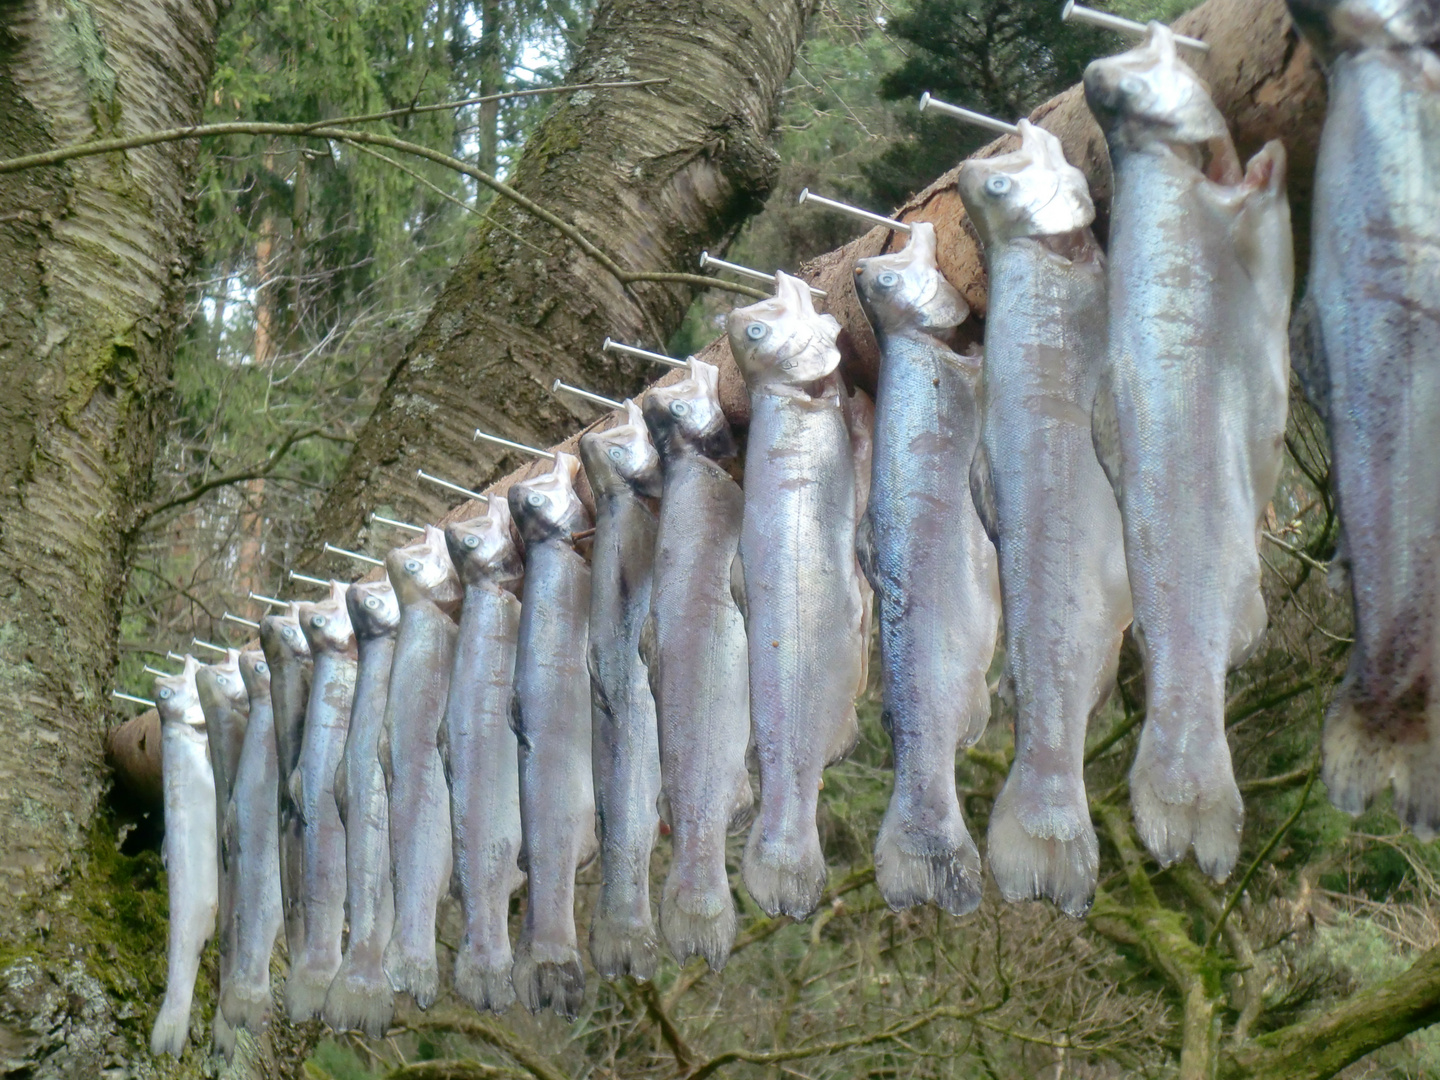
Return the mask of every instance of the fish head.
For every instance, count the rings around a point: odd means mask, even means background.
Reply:
[[[239,670],[240,650],[230,649],[224,659],[212,664],[201,665],[196,674],[197,693],[203,707],[248,710],[248,697]]]
[[[298,621],[309,645],[311,654],[317,657],[322,653],[337,654],[351,654],[355,648],[355,640],[345,601],[346,583],[331,580],[331,595],[322,601],[302,602],[297,605]]]
[[[508,492],[509,508],[526,545],[538,544],[551,539],[561,539],[567,542],[572,534],[590,527],[589,515],[573,487],[580,470],[580,461],[571,454],[556,451],[550,471],[516,482]]]
[[[287,660],[308,661],[311,657],[309,645],[299,623],[299,603],[292,603],[285,614],[272,614],[262,617],[259,633],[262,647],[269,663],[274,666]]]
[[[204,726],[204,715],[201,709],[196,681],[196,677],[201,665],[195,657],[187,654],[182,671],[174,675],[155,678],[154,693],[158,711],[162,722],[183,723],[199,728]]]
[[[435,526],[426,524],[424,533],[413,542],[390,550],[386,557],[386,569],[400,607],[427,600],[453,614],[463,598],[463,588],[450,558],[444,532]]]
[[[936,260],[937,246],[934,225],[928,222],[916,222],[904,247],[900,251],[859,259],[855,265],[856,289],[862,306],[874,329],[881,333],[894,333],[909,329],[937,332],[955,327],[969,316],[969,308],[961,295],[940,273]]]
[[[258,650],[247,650],[240,653],[239,664],[240,675],[250,700],[269,700],[271,689],[270,670],[263,653]]]
[[[1084,72],[1084,87],[1087,104],[1107,135],[1133,147],[1156,141],[1169,144],[1196,145],[1229,138],[1228,128],[1201,78],[1178,57],[1173,33],[1160,22],[1150,22],[1143,42],[1125,53],[1092,61]]]
[[[1328,61],[1341,53],[1367,48],[1386,48],[1434,45],[1440,41],[1440,0],[1288,0],[1289,9],[1297,27],[1321,57]]]
[[[508,502],[506,498],[492,497],[487,501],[485,512],[471,519],[451,523],[445,527],[445,536],[452,562],[466,586],[492,583],[516,593],[523,576],[523,560],[515,536]]]
[[[732,311],[728,317],[727,326],[731,350],[751,391],[770,385],[807,386],[821,381],[834,372],[841,359],[836,343],[841,327],[833,316],[816,313],[808,284],[781,271],[776,274],[776,296]]]
[[[394,635],[398,628],[400,617],[400,610],[394,587],[387,578],[375,581],[358,582],[351,585],[346,594],[346,608],[357,641],[370,641]]]
[[[659,456],[651,440],[641,409],[630,398],[624,402],[626,416],[622,422],[603,431],[588,432],[580,438],[580,456],[594,493],[617,493],[627,488],[644,497],[658,497],[662,487]]]
[[[644,397],[643,419],[660,454],[667,457],[683,449],[688,449],[718,462],[734,457],[738,450],[729,422],[722,409],[718,392],[719,368],[692,356],[688,361],[688,375],[676,382],[651,388]]]
[[[1096,214],[1084,174],[1066,161],[1060,141],[1053,134],[1023,119],[1018,122],[1021,149],[988,159],[969,159],[961,165],[958,184],[962,201],[985,247],[1019,238],[1063,235],[1090,226]]]

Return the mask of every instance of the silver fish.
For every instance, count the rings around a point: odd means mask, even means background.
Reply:
[[[169,918],[166,989],[150,1038],[151,1053],[181,1056],[188,1038],[192,999],[202,951],[215,930],[219,902],[214,783],[201,709],[194,682],[199,663],[188,655],[181,674],[155,680],[155,692],[161,724],[165,830],[162,852],[166,868]]]
[[[437,906],[449,887],[452,865],[450,802],[438,746],[458,631],[454,620],[464,592],[446,551],[444,533],[428,525],[422,538],[388,553],[385,564],[401,610],[379,753],[389,792],[391,871],[394,890],[394,927],[384,955],[384,969],[395,992],[409,992],[419,1008],[429,1008],[439,991],[436,943]]]
[[[446,526],[445,535],[451,559],[466,589],[442,734],[442,755],[450,786],[454,873],[452,884],[461,899],[465,931],[454,962],[455,993],[477,1009],[503,1012],[514,1000],[511,972],[513,961],[509,932],[509,902],[526,880],[516,864],[521,848],[518,748],[510,720],[524,569],[506,499],[490,498],[482,515]]]
[[[760,769],[760,807],[741,862],[749,893],[766,913],[807,916],[819,901],[826,877],[816,818],[821,773],[855,725],[854,698],[859,679],[862,609],[855,553],[856,503],[853,449],[841,402],[844,392],[836,376],[838,321],[815,312],[807,284],[780,272],[775,297],[732,312],[727,323],[731,347],[751,394],[751,414],[744,479],[745,504],[740,549],[748,640],[752,731]]]
[[[965,480],[979,437],[979,359],[958,354],[945,343],[951,331],[969,315],[967,304],[936,268],[936,235],[930,222],[916,222],[902,251],[859,260],[855,269],[857,294],[880,344],[881,362],[876,401],[875,443],[869,505],[856,536],[861,564],[879,599],[883,723],[894,745],[894,789],[874,848],[877,885],[888,904],[896,910],[929,902],[957,916],[975,909],[981,896],[980,857],[962,816],[955,780],[956,748],[975,742],[985,730],[991,704],[985,677],[994,652],[999,610],[994,548],[979,521]]]
[[[390,865],[389,803],[378,748],[388,695],[400,608],[388,579],[352,584],[346,592],[346,609],[355,637],[358,656],[355,689],[343,756],[335,777],[336,802],[345,828],[347,937],[341,964],[327,991],[322,1017],[334,1030],[360,1029],[374,1039],[384,1036],[393,1015],[393,991],[383,969],[383,956],[394,926],[394,896]]]
[[[1425,841],[1440,833],[1440,476],[1436,470],[1435,441],[1440,434],[1440,55],[1440,6],[1428,0],[1297,0],[1290,5],[1297,21],[1327,59],[1329,96],[1316,170],[1308,307],[1315,317],[1314,350],[1329,390],[1326,405],[1346,564],[1354,602],[1355,634],[1347,675],[1326,718],[1323,776],[1335,806],[1356,814],[1393,778],[1395,813]]]
[[[732,591],[732,572],[737,556],[744,505],[742,490],[724,466],[737,455],[737,446],[718,399],[718,368],[692,358],[687,379],[650,389],[644,400],[644,418],[662,460],[663,487],[656,544],[650,617],[642,633],[641,648],[657,708],[665,816],[671,831],[672,860],[660,902],[660,928],[677,961],[699,954],[717,971],[723,968],[734,942],[737,918],[726,869],[726,834],[747,824],[755,801],[745,762],[750,732],[748,655],[744,621]]]
[[[960,166],[959,193],[985,246],[989,295],[982,388],[982,437],[970,476],[977,510],[997,548],[1006,640],[1006,665],[1015,707],[1015,755],[1011,773],[991,812],[987,844],[990,866],[1002,896],[1011,902],[1046,896],[1074,917],[1088,911],[1096,885],[1099,847],[1090,816],[1083,769],[1087,723],[1113,687],[1123,633],[1132,617],[1119,506],[1095,452],[1091,434],[1091,407],[1106,358],[1105,259],[1089,228],[1095,214],[1083,173],[1066,163],[1058,138],[1021,119],[1021,150],[989,159],[971,159]]]
[[[266,615],[261,621],[259,635],[270,677],[278,772],[278,819],[282,904],[288,958],[292,964],[304,949],[303,860],[303,830],[298,806],[292,800],[288,779],[298,767],[313,668],[309,645],[298,623],[298,604],[292,603],[287,613]]]
[[[299,762],[288,781],[291,797],[301,816],[303,843],[302,901],[305,921],[305,942],[300,955],[292,957],[286,989],[287,1010],[292,1020],[299,1022],[319,1016],[330,984],[341,962],[346,882],[344,826],[334,796],[335,773],[342,759],[352,706],[356,674],[356,644],[345,603],[346,584],[332,580],[330,596],[324,601],[298,604],[297,618],[310,646],[314,667]]]
[[[594,782],[600,831],[602,882],[588,942],[595,967],[603,978],[616,979],[627,974],[644,981],[652,977],[659,957],[649,895],[650,862],[659,827],[657,804],[661,786],[656,709],[639,646],[642,628],[650,612],[657,515],[653,504],[661,489],[660,462],[636,403],[627,400],[625,421],[602,432],[588,432],[580,438],[580,455],[596,504],[589,617],[588,667],[590,672]]]
[[[525,544],[525,593],[519,632],[512,717],[518,744],[520,810],[523,830],[522,863],[528,875],[527,900],[511,979],[520,1002],[533,1013],[547,1006],[572,1019],[583,1002],[584,978],[574,918],[575,872],[596,853],[589,680],[586,662],[591,569],[573,547],[572,534],[589,527],[589,517],[572,487],[581,465],[571,454],[557,453],[552,471],[515,484],[508,493],[510,509]]]
[[[868,507],[873,469],[875,414],[875,403],[863,390],[856,388],[841,399],[843,409],[850,434],[856,486],[856,520],[863,523]],[[869,686],[869,660],[875,613],[874,589],[859,564],[857,551],[857,581],[860,588],[862,619],[857,645],[860,651],[860,667],[856,696],[863,694]],[[858,719],[854,732],[846,733],[848,740],[839,756],[847,755],[859,739]]]
[[[1134,817],[1144,843],[1163,866],[1175,862],[1193,846],[1200,868],[1218,880],[1227,876],[1237,857],[1243,811],[1224,731],[1225,675],[1258,645],[1267,619],[1259,582],[1258,525],[1279,476],[1288,399],[1287,323],[1294,268],[1282,146],[1274,141],[1258,152],[1242,175],[1225,123],[1198,77],[1176,57],[1173,35],[1163,25],[1151,22],[1146,42],[1125,54],[1093,62],[1085,73],[1086,100],[1106,133],[1116,179],[1109,247],[1108,360],[1093,410],[1094,443],[1121,508],[1137,638],[1145,658],[1147,713],[1130,779]],[[1209,149],[1209,175],[1198,166]]]
[[[236,907],[237,869],[233,849],[226,849],[224,828],[248,720],[248,697],[239,672],[239,651],[231,648],[223,661],[200,666],[196,674],[197,693],[203,713],[215,787],[219,889],[218,939],[219,991],[222,999],[232,980],[234,955],[236,951]],[[235,1048],[235,1032],[220,1009],[214,1015],[212,1046],[230,1060]]]
[[[270,959],[283,923],[279,854],[278,811],[279,774],[274,728],[271,677],[261,651],[250,650],[239,654],[239,670],[248,699],[249,715],[227,811],[222,846],[234,866],[235,893],[234,912],[236,950],[229,980],[221,990],[220,1009],[229,1023],[258,1034],[271,1014]]]

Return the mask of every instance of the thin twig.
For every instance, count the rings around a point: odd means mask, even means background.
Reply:
[[[292,432],[263,465],[256,468],[225,474],[196,485],[183,494],[159,504],[141,508],[136,515],[137,527],[162,512],[193,502],[214,489],[269,476],[295,444],[309,438],[326,435],[323,428],[310,428]],[[339,439],[336,441],[352,441],[347,439]]]

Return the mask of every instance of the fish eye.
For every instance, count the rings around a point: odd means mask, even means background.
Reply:
[[[263,675],[268,674],[268,666],[264,661],[255,662],[254,671],[258,674]]]
[[[757,322],[753,322],[746,327],[745,333],[748,339],[754,341],[758,341],[766,335],[767,329],[763,323]]]
[[[169,688],[163,688],[158,692],[158,697],[162,700],[168,700],[173,695],[173,691]]]
[[[421,568],[421,563],[415,559],[408,559],[405,563],[404,569],[411,574],[416,574],[420,572]]]
[[[463,541],[463,545],[468,549],[475,550],[479,545],[479,538],[474,535],[467,535]]]
[[[671,403],[669,412],[678,417],[686,415],[689,410],[688,404],[681,400],[676,400]],[[759,324],[753,324],[752,327]]]
[[[294,639],[296,632],[294,627],[287,626],[282,629],[282,636],[288,639]]]
[[[317,614],[312,617],[311,622],[312,627],[317,628],[323,628],[326,624],[326,616]]]
[[[887,270],[878,275],[877,282],[881,287],[888,288],[894,287],[899,282],[899,275],[895,272],[891,270]]]
[[[527,496],[527,503],[533,507],[540,507],[544,505],[545,501],[545,497],[540,492],[534,492]]]
[[[1134,75],[1126,75],[1119,81],[1119,88],[1121,92],[1128,96],[1135,96],[1140,94],[1144,91],[1145,87],[1144,81],[1138,76]]]
[[[364,602],[364,606],[368,609],[373,611],[377,609],[380,605],[379,599],[374,596],[368,596]]]
[[[608,452],[609,457],[617,463],[623,461],[624,455],[624,450],[620,447],[616,446],[610,448]]]
[[[986,181],[985,186],[986,191],[992,195],[1002,195],[1009,191],[1012,185],[1010,177],[1003,174],[997,174],[992,176]]]

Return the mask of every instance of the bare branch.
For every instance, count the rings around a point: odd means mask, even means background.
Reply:
[[[191,503],[215,489],[269,476],[296,444],[311,437],[323,437],[341,441],[353,441],[341,436],[328,435],[322,428],[310,428],[292,432],[263,465],[256,468],[221,475],[196,485],[184,494],[159,504],[141,508],[136,512],[135,521],[137,527],[162,512]]]

